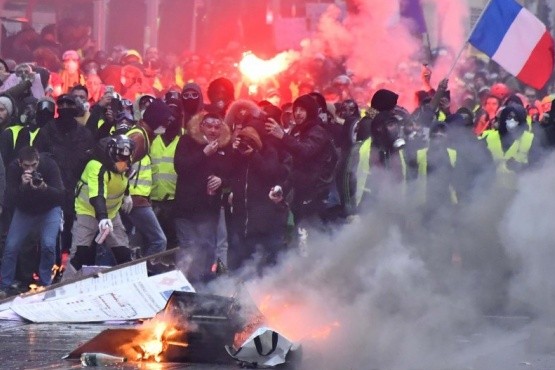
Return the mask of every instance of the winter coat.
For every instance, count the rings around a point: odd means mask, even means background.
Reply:
[[[233,203],[232,228],[235,232],[244,237],[252,235],[268,234],[274,232],[283,232],[286,226],[287,220],[288,208],[285,202],[275,204],[269,197],[270,189],[276,185],[282,185],[287,178],[287,167],[280,162],[277,150],[270,146],[266,146],[247,157],[241,155],[234,150],[233,155],[233,171],[230,178]]]
[[[207,144],[200,129],[200,125],[203,116],[199,114],[193,117],[187,125],[187,134],[181,137],[177,145],[174,161],[175,170],[178,176],[176,185],[175,206],[175,216],[182,218],[201,220],[213,217],[220,211],[220,205],[221,191],[228,180],[231,167],[230,149],[230,132],[226,125],[222,123],[222,130],[219,142],[218,152],[210,156],[206,156],[203,151]],[[212,175],[222,178],[222,185],[213,196],[207,194],[208,177]]]

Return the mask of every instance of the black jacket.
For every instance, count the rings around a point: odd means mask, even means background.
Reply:
[[[291,181],[295,194],[295,199],[294,203],[321,198],[329,191],[329,184],[325,184],[320,181],[321,176],[327,160],[327,150],[330,150],[331,139],[328,132],[320,123],[319,119],[313,119],[295,127],[289,135],[285,135],[282,140],[283,145],[292,154],[293,164],[291,177]]]
[[[51,122],[41,129],[35,142],[35,145],[40,152],[47,152],[51,153],[59,168],[61,173],[63,183],[66,190],[66,207],[73,207],[73,200],[75,187],[85,167],[91,156],[94,145],[94,141],[91,134],[87,128],[76,123],[68,127],[63,127],[56,122]]]
[[[219,141],[220,145],[218,152],[210,156],[206,156],[203,151],[206,145],[199,127],[202,115],[198,114],[191,119],[188,124],[187,134],[181,137],[178,143],[174,159],[174,167],[178,176],[176,185],[175,208],[175,216],[190,219],[204,219],[213,217],[218,214],[220,207],[221,191],[227,182],[231,168],[230,147],[230,132],[226,125],[222,124],[223,128],[222,135]],[[207,195],[207,183],[209,175],[214,175],[222,179],[222,185],[214,195]]]
[[[17,161],[13,161],[9,166],[7,172],[6,200],[8,208],[15,208],[25,213],[35,215],[44,213],[55,207],[62,205],[64,198],[64,186],[61,178],[60,171],[52,156],[46,153],[41,153],[37,170],[42,175],[43,179],[47,186],[44,190],[32,188],[30,185],[22,185],[21,177],[23,173],[23,169],[19,165]]]
[[[280,162],[277,150],[270,146],[264,146],[262,150],[258,151],[247,157],[241,155],[234,150],[233,155],[233,172],[231,176],[231,190],[233,194],[233,208],[232,227],[234,231],[243,236],[284,232],[287,224],[288,207],[285,202],[275,204],[269,197],[270,189],[276,185],[283,186],[288,176],[287,166]]]

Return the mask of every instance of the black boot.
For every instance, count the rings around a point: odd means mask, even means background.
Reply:
[[[81,269],[83,265],[91,265],[91,266],[95,265],[96,249],[94,246],[77,246],[75,255],[71,258],[70,262],[77,271]]]

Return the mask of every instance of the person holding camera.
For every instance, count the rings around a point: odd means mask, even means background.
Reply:
[[[64,187],[61,177],[59,167],[49,154],[43,153],[39,154],[36,148],[27,146],[20,150],[17,160],[11,163],[7,171],[6,199],[8,206],[15,210],[8,232],[0,270],[2,278],[0,288],[5,295],[10,295],[17,292],[14,288],[17,258],[20,250],[28,236],[31,232],[38,230],[40,234],[41,258],[38,273],[41,285],[51,285],[51,269],[55,262],[56,252],[56,242],[62,217],[61,207],[64,199]]]

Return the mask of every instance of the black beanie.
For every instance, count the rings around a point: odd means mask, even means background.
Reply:
[[[315,99],[309,95],[302,95],[295,100],[293,104],[293,113],[296,107],[300,107],[306,110],[307,114],[307,121],[312,120],[318,118],[318,105]]]
[[[385,111],[389,111],[393,109],[397,104],[398,94],[386,89],[381,89],[376,91],[371,100],[371,107],[381,112]]]
[[[160,126],[165,126],[172,115],[170,108],[160,99],[154,99],[144,112],[143,119],[151,129],[155,130]]]

